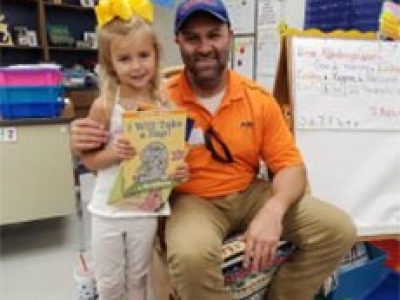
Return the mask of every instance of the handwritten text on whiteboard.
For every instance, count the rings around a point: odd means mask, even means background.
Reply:
[[[295,127],[306,129],[327,129],[360,130],[368,129],[385,130],[400,130],[400,42],[394,42],[308,38],[298,37],[293,39],[293,76],[295,102]]]

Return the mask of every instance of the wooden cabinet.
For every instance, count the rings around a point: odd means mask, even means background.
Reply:
[[[96,89],[93,89],[89,90],[71,90],[67,91],[65,95],[70,101],[73,105],[74,113],[74,117],[79,118],[86,117],[92,103],[98,95],[98,91]]]
[[[0,195],[0,225],[66,215],[73,213],[75,208],[74,176],[72,158],[70,147],[69,120],[63,119],[31,119],[29,120],[20,120],[0,121],[0,178],[1,182]]]
[[[13,35],[14,46],[0,46],[0,65],[5,66],[14,64],[46,62],[55,62],[65,67],[69,67],[77,63],[82,65],[92,66],[97,59],[97,49],[87,48],[77,48],[75,45],[70,47],[60,47],[53,45],[49,42],[47,29],[49,24],[58,25],[67,25],[69,30],[75,41],[84,39],[83,32],[94,32],[96,21],[93,8],[80,6],[78,1],[70,0],[58,1],[62,4],[57,4],[52,0],[2,0],[0,3],[0,11],[4,14],[5,19],[4,23],[8,24],[9,31],[13,34],[13,29],[18,26],[24,26],[31,30],[35,31],[37,36],[37,46],[19,46],[16,41],[15,35]]]

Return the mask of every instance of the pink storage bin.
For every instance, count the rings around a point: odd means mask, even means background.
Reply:
[[[57,85],[61,84],[62,78],[62,73],[59,69],[53,68],[14,68],[10,67],[8,68],[0,68],[0,86],[40,86]]]

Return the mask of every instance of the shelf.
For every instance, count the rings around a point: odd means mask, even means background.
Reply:
[[[39,50],[43,49],[42,47],[38,46],[33,47],[29,46],[25,46],[9,45],[0,45],[0,49],[4,49],[21,50]]]
[[[21,63],[54,62],[64,66],[72,66],[77,63],[85,64],[87,60],[93,61],[97,55],[97,49],[77,48],[74,44],[58,47],[49,43],[47,24],[57,24],[67,26],[72,37],[76,40],[81,40],[84,32],[95,32],[96,18],[94,12],[94,7],[86,7],[80,6],[78,0],[64,0],[60,1],[48,0],[0,0],[0,11],[6,15],[10,33],[13,27],[18,26],[24,26],[31,30],[36,31],[38,47],[34,47],[14,45],[0,45],[0,66],[4,66]],[[63,2],[59,4],[53,2]]]
[[[37,4],[38,2],[38,0],[8,0],[8,1],[16,3],[27,4]]]
[[[48,50],[53,51],[84,51],[97,52],[97,49],[89,48],[85,48],[67,47],[57,47],[53,46],[48,48],[50,49]]]
[[[47,7],[55,8],[68,9],[83,11],[94,12],[94,8],[92,7],[85,7],[77,5],[65,4],[57,4],[49,2],[45,2],[44,5]]]

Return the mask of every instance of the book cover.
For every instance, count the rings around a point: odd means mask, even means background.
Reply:
[[[175,182],[171,177],[176,170],[176,168],[184,162],[185,154],[185,144],[186,114],[182,111],[144,111],[140,112],[125,112],[122,117],[123,127],[123,132],[137,152],[133,158],[128,160],[124,160],[121,164],[118,175],[109,199],[109,204],[116,205],[128,205],[133,208],[148,211],[155,211],[160,208],[167,200]]]

